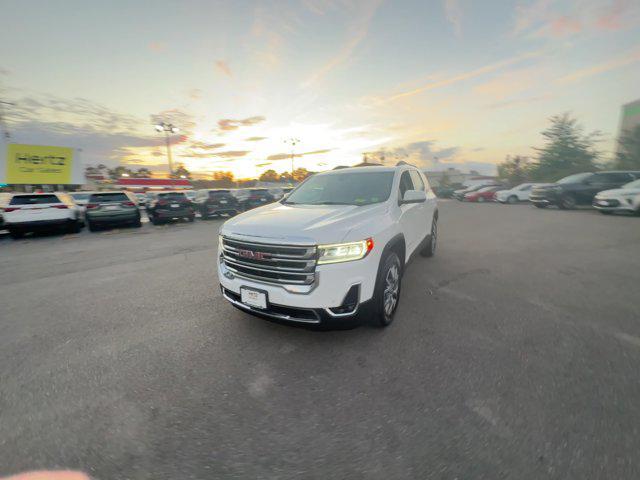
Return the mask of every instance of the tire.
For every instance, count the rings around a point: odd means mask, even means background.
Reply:
[[[575,208],[577,203],[575,198],[572,195],[568,194],[564,194],[560,200],[559,205],[560,208],[566,210],[570,210]]]
[[[161,222],[155,215],[151,215],[153,216],[150,216],[150,220],[153,225],[160,225],[161,223]]]
[[[600,210],[600,213],[605,215],[609,215],[613,213],[612,211],[602,210]]]
[[[141,228],[142,226],[141,218],[139,216],[134,222],[132,225],[133,228]]]
[[[514,204],[518,202],[518,200],[517,196],[513,195],[512,195],[507,198],[507,203],[510,204]]]
[[[432,221],[431,231],[429,235],[429,239],[420,251],[420,255],[424,257],[433,257],[436,251],[438,230],[437,225],[438,217],[435,215]]]
[[[99,230],[99,226],[95,223],[88,220],[87,219],[87,223],[89,231],[94,232],[98,231]]]
[[[80,233],[81,227],[81,223],[78,221],[76,221],[74,222],[68,226],[67,231],[68,233],[75,234]]]
[[[374,324],[378,327],[383,328],[388,326],[393,322],[400,296],[401,289],[402,267],[400,260],[396,252],[390,251],[382,260],[381,266],[377,280],[373,298],[373,318]]]
[[[533,205],[537,208],[543,209],[547,207],[547,205],[539,203],[533,203]]]
[[[477,202],[479,203],[483,203],[485,201],[484,197],[480,197],[482,196],[478,197]]]
[[[24,237],[25,233],[26,232],[15,230],[11,230],[10,228],[9,233],[12,239],[20,239]]]
[[[202,208],[200,212],[202,221],[203,220],[208,220],[210,218],[205,208]]]
[[[190,223],[193,223],[195,220],[195,215],[195,214],[188,217],[187,218]]]

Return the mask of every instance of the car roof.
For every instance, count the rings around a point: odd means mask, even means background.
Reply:
[[[419,171],[418,167],[408,164],[403,164],[401,165],[393,166],[371,165],[364,166],[344,167],[318,173],[317,175],[339,175],[343,173],[350,172],[392,172],[401,171],[409,169],[414,169]]]

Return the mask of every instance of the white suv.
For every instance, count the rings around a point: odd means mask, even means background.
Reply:
[[[345,324],[352,320],[370,320],[379,326],[387,326],[392,322],[399,300],[404,266],[416,251],[427,257],[434,255],[436,247],[438,210],[436,198],[423,174],[415,167],[402,163],[395,167],[360,167],[339,169],[313,175],[282,200],[244,213],[225,222],[220,229],[218,273],[223,296],[236,307],[253,314],[279,320],[311,324]]]
[[[5,227],[10,233],[13,238],[19,238],[28,232],[61,228],[70,233],[78,233],[83,225],[81,210],[67,193],[59,192],[55,193],[14,194],[9,202],[4,208],[4,217]]]

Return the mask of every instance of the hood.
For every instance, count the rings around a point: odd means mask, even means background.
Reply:
[[[628,189],[620,188],[615,189],[611,189],[598,192],[596,196],[600,197],[610,195],[634,195],[640,193],[640,188],[626,188]]]
[[[287,205],[280,203],[274,203],[244,213],[230,219],[224,223],[220,230],[223,235],[250,237],[255,241],[266,241],[323,244],[354,240],[360,240],[347,238],[349,232],[364,223],[371,222],[371,218],[384,213],[388,209],[385,203],[364,206],[342,205]]]

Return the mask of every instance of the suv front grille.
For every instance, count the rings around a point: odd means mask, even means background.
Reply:
[[[315,271],[317,259],[317,251],[316,246],[305,246],[270,244],[251,242],[223,237],[223,249],[222,254],[224,262],[227,268],[239,276],[270,283],[307,285],[313,283],[315,279]]]

